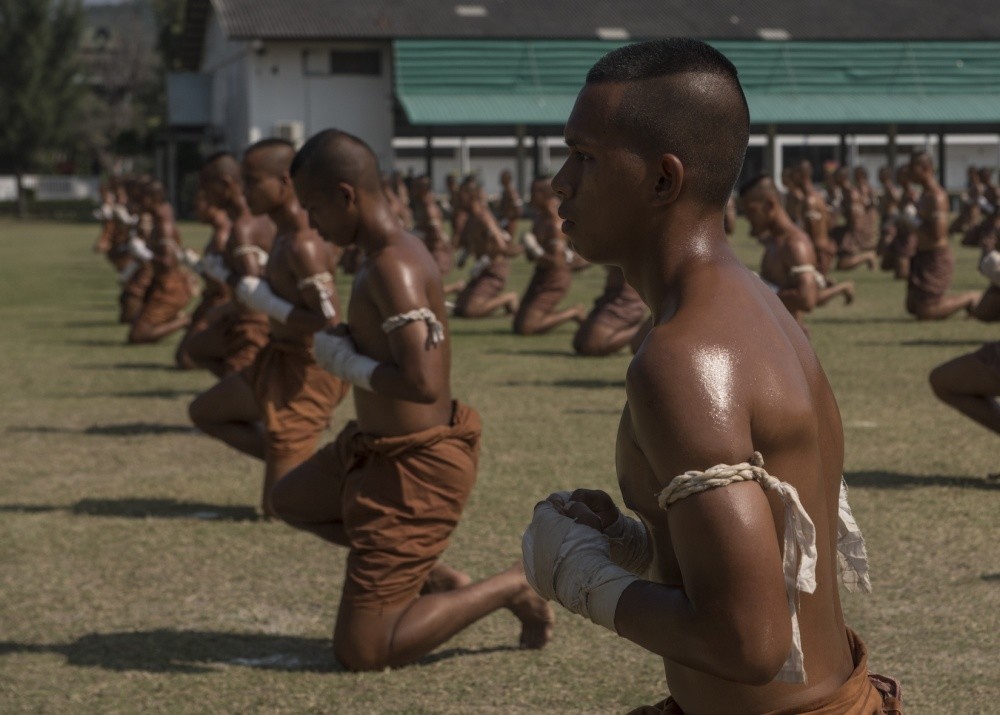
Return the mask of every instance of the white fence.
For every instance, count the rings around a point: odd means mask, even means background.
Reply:
[[[100,181],[99,177],[24,175],[23,182],[25,189],[34,191],[35,200],[42,202],[49,201],[91,200],[99,203],[100,197],[99,193]],[[15,176],[0,176],[0,201],[13,201],[17,199],[17,191],[16,180]]]

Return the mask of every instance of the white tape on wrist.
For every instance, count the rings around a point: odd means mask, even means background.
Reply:
[[[202,269],[204,274],[222,283],[226,283],[230,276],[230,272],[225,266],[223,256],[213,253],[205,256],[202,262]]]
[[[132,259],[120,272],[118,275],[118,281],[120,285],[124,285],[130,281],[134,275],[138,272],[141,267],[141,263]]]
[[[552,503],[544,500],[535,507],[533,518],[522,539],[522,553],[526,577],[530,585],[544,598],[557,601],[566,608],[591,620],[595,623],[616,632],[614,621],[618,603],[624,590],[639,578],[616,563],[611,559],[611,548],[608,537],[591,527],[580,524],[560,513]]]
[[[152,251],[148,248],[143,240],[136,237],[129,240],[128,245],[128,254],[140,261],[149,261],[153,259],[154,255]]]
[[[371,378],[378,364],[375,360],[359,353],[350,337],[331,334],[324,332],[317,332],[314,337],[313,351],[317,364],[332,374],[368,391],[372,391]]]
[[[1000,286],[1000,251],[994,249],[984,254],[981,259],[979,265],[979,272],[991,281],[990,282],[994,285]]]
[[[238,300],[252,310],[262,312],[281,323],[285,323],[294,308],[293,304],[275,295],[266,281],[252,276],[243,276],[237,285],[235,293]]]

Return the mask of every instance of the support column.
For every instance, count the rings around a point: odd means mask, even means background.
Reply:
[[[538,135],[533,135],[532,140],[532,182],[536,178],[541,175],[541,156],[540,139]]]
[[[517,190],[519,195],[523,196],[525,191],[525,165],[526,159],[525,144],[524,140],[526,131],[525,125],[521,124],[516,126],[515,130],[517,143],[516,144],[516,167],[515,178]]]
[[[846,165],[847,161],[847,140],[846,133],[841,132],[839,136],[839,141],[837,161],[840,166]]]
[[[177,182],[177,143],[175,137],[169,137],[167,141],[166,172],[166,179],[165,181],[168,201],[176,210],[180,208],[178,204],[179,200]]]
[[[776,176],[775,173],[780,163],[777,153],[776,130],[776,125],[770,123],[767,127],[767,146],[764,155],[764,172],[771,175],[772,179],[776,181],[780,181],[780,177]]]
[[[898,129],[896,124],[889,124],[887,130],[888,137],[887,150],[887,165],[894,174],[897,156],[897,133]]]
[[[468,138],[464,136],[460,138],[460,142],[458,150],[459,154],[459,162],[460,180],[471,173],[471,159]]]
[[[945,136],[944,132],[938,132],[938,180],[942,187],[946,189],[946,153]]]
[[[425,138],[425,171],[433,191],[433,143],[431,134],[427,134]]]

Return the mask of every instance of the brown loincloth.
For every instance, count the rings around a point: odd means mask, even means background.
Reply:
[[[816,267],[822,276],[827,276],[834,266],[838,255],[838,250],[836,246],[832,241],[828,241],[822,248],[814,245],[817,258]]]
[[[866,647],[857,634],[848,628],[847,633],[855,667],[848,679],[835,693],[815,702],[793,708],[770,711],[763,715],[903,715],[900,684],[895,679],[869,672],[867,668],[868,653]],[[654,706],[643,706],[630,711],[628,715],[684,715],[683,711],[671,696]]]
[[[526,289],[514,319],[514,330],[519,333],[529,312],[536,312],[547,315],[555,311],[568,292],[572,281],[571,271],[567,263],[557,264],[543,258],[539,260],[533,272],[532,277]]]
[[[416,597],[457,525],[476,478],[481,424],[477,411],[456,401],[453,405],[451,425],[438,426],[405,436],[381,437],[363,434],[355,421],[350,422],[334,441],[320,449],[312,459],[331,477],[330,488],[339,491],[343,507],[343,523],[350,545],[342,600],[357,608],[378,610],[403,604]]]
[[[954,261],[950,245],[945,245],[934,249],[923,251],[917,251],[911,260],[907,289],[907,305],[916,304],[934,304],[940,301],[950,287],[954,271]]]
[[[626,282],[619,286],[608,286],[602,295],[595,300],[594,306],[588,315],[586,323],[593,322],[608,326],[615,330],[639,324],[644,320],[647,313],[647,307],[637,292]]]
[[[862,232],[858,230],[853,231],[849,231],[847,226],[839,226],[832,229],[830,233],[831,238],[837,244],[837,254],[840,256],[853,256],[866,250],[866,240]]]
[[[270,335],[270,323],[265,314],[241,310],[220,320],[220,325],[225,342],[224,375],[242,371],[252,364],[260,351],[268,342]]]
[[[204,327],[204,325],[199,325],[205,318],[208,313],[215,308],[229,301],[229,297],[225,291],[220,290],[212,284],[208,284],[202,292],[200,301],[194,310],[191,315],[191,326],[187,332],[191,333]]]
[[[992,342],[984,344],[972,354],[987,367],[1000,377],[1000,342]]]
[[[908,227],[898,226],[891,247],[897,257],[913,259],[917,252],[917,233]]]
[[[260,350],[252,363],[240,372],[252,388],[261,411],[266,432],[266,461],[279,460],[298,464],[310,457],[321,434],[328,427],[333,410],[348,393],[350,385],[334,376],[319,366],[313,357],[311,335],[308,342],[271,340]]]
[[[493,259],[489,265],[475,278],[469,281],[456,298],[453,314],[458,317],[464,317],[468,305],[475,300],[487,300],[497,297],[504,290],[509,273],[510,268],[508,260],[502,256]]]
[[[170,270],[154,276],[145,297],[145,303],[136,321],[154,326],[161,325],[176,319],[192,297],[191,286],[186,275],[181,270]]]
[[[147,263],[141,266],[122,287],[120,298],[120,302],[123,306],[127,300],[133,299],[144,300],[153,281],[154,276],[152,267]]]

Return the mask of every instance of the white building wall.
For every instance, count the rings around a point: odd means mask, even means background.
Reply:
[[[251,98],[249,113],[249,133],[255,139],[278,135],[277,126],[301,124],[303,140],[325,128],[337,128],[360,137],[370,145],[386,170],[393,169],[393,92],[391,47],[389,43],[279,43],[269,42],[255,50],[250,61],[250,76]],[[335,75],[329,73],[329,53],[334,50],[377,50],[381,57],[381,75]]]
[[[212,78],[211,103],[211,123],[222,132],[220,143],[222,147],[238,153],[248,144],[250,138],[248,117],[249,109],[249,90],[248,69],[251,43],[231,41],[226,38],[218,21],[217,15],[213,13],[209,18],[206,30],[201,71]]]

